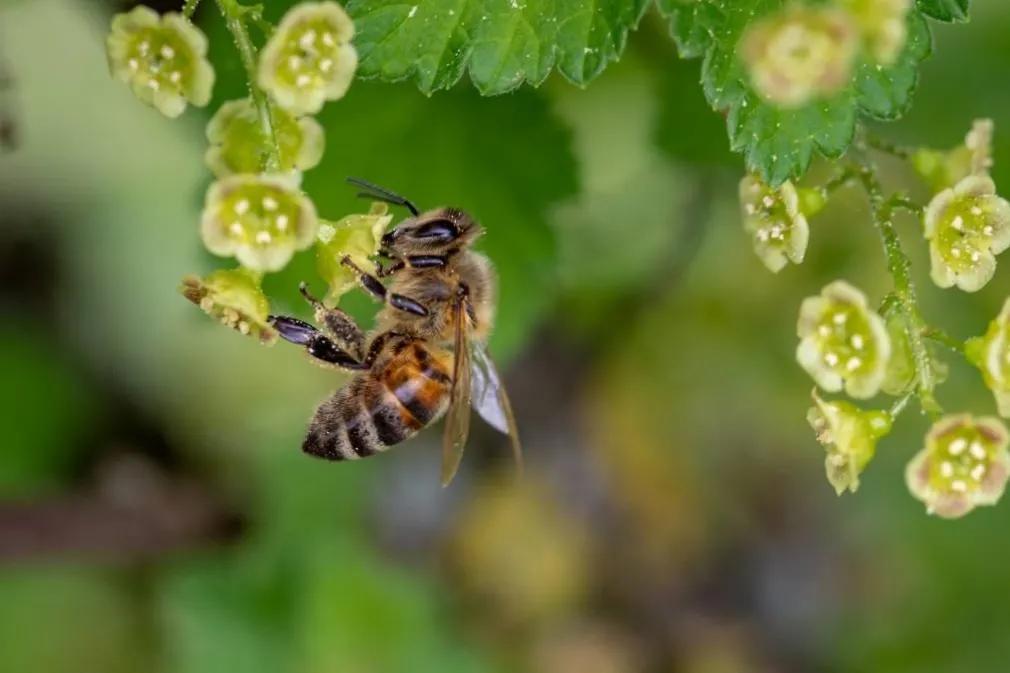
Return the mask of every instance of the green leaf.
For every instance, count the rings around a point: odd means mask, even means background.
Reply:
[[[657,0],[657,5],[662,13],[670,18],[671,32],[682,58],[695,58],[703,56],[705,51],[712,43],[712,26],[717,25],[721,17],[720,10],[714,5],[704,2],[696,2],[692,0]]]
[[[679,0],[658,0],[660,9],[670,17],[673,36],[683,57],[703,54],[702,83],[709,105],[726,116],[731,149],[744,154],[749,169],[759,172],[773,186],[804,174],[816,151],[829,158],[837,158],[845,152],[853,137],[856,123],[860,117],[887,120],[897,119],[907,111],[917,80],[919,63],[931,52],[931,35],[923,15],[914,9],[908,16],[908,38],[901,54],[892,66],[882,67],[864,58],[857,64],[851,84],[831,98],[816,100],[798,108],[781,108],[768,103],[751,89],[744,66],[737,55],[737,46],[745,29],[757,19],[788,4],[779,0],[699,0],[690,4]]]
[[[628,31],[638,24],[648,0],[562,0],[558,2],[541,0],[353,0],[346,4],[356,26],[355,44],[360,56],[359,75],[391,81],[413,79],[425,94],[454,85],[466,71],[481,94],[492,95],[511,91],[525,82],[538,86],[555,67],[575,84],[587,84],[623,52]]]
[[[917,0],[917,8],[924,14],[938,20],[948,22],[963,22],[968,20],[970,0]]]

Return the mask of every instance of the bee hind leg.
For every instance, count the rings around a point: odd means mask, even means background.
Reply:
[[[314,326],[299,319],[287,316],[269,316],[268,320],[282,338],[297,345],[305,346],[306,352],[315,359],[325,364],[348,370],[361,370],[369,367],[358,358],[341,348]]]

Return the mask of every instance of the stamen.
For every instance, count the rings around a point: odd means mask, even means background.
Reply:
[[[954,456],[958,456],[966,450],[968,446],[968,442],[963,438],[957,438],[951,442],[948,448],[950,455]]]

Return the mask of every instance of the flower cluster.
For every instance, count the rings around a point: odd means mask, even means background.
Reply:
[[[170,13],[160,16],[148,7],[138,6],[128,12],[114,16],[107,42],[107,54],[110,71],[115,78],[130,85],[135,95],[144,102],[154,107],[167,117],[177,117],[185,110],[187,102],[197,106],[205,106],[209,101],[214,81],[214,72],[207,58],[207,40],[203,33],[180,14]]]
[[[254,20],[262,30],[266,23],[259,7],[230,2],[217,3],[246,68],[250,97],[224,102],[205,128],[208,144],[204,160],[218,180],[208,187],[199,230],[204,246],[213,254],[238,260],[240,268],[216,271],[203,278],[187,276],[180,287],[183,295],[225,325],[271,344],[278,336],[267,321],[269,304],[259,285],[263,273],[281,271],[296,253],[317,245],[318,269],[330,286],[328,299],[335,302],[353,283],[353,274],[339,262],[345,255],[353,258],[360,267],[374,269],[381,236],[392,219],[383,203],[365,215],[351,215],[335,223],[321,222],[309,197],[300,189],[302,173],[320,164],[325,146],[323,127],[310,115],[319,111],[325,102],[340,99],[350,87],[357,65],[357,54],[351,42],[355,30],[351,19],[337,2],[301,2],[290,9],[275,29],[266,24],[267,41],[258,52],[248,29]],[[188,104],[207,105],[215,76],[206,56],[208,47],[206,36],[188,19],[196,3],[187,3],[185,14],[160,14],[142,5],[114,18],[106,43],[111,74],[130,85],[138,97],[171,118],[180,115]]]

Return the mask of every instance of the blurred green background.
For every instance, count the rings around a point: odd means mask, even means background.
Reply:
[[[813,223],[808,262],[773,277],[760,265],[739,222],[735,191],[742,161],[728,153],[722,120],[706,108],[697,82],[699,63],[679,61],[659,19],[647,16],[623,59],[583,92],[556,77],[541,88],[483,100],[465,85],[426,100],[408,84],[355,83],[347,97],[322,112],[328,151],[303,184],[324,216],[335,218],[362,207],[341,179],[357,174],[400,191],[424,206],[454,204],[473,212],[489,229],[482,245],[500,270],[502,298],[492,349],[506,373],[530,463],[526,481],[512,485],[507,450],[495,433],[476,427],[460,477],[447,491],[438,487],[438,429],[378,458],[354,464],[328,464],[307,458],[297,449],[313,406],[343,381],[284,344],[268,349],[217,326],[177,294],[179,278],[219,264],[201,249],[196,222],[210,173],[203,167],[205,109],[169,123],[108,77],[102,48],[109,18],[125,5],[65,0],[9,0],[0,7],[0,63],[14,84],[0,93],[0,106],[17,120],[17,148],[0,154],[0,668],[11,673],[156,671],[170,673],[736,672],[991,673],[1010,667],[1010,502],[951,523],[929,518],[903,487],[903,465],[919,447],[926,421],[906,412],[853,495],[837,499],[823,477],[823,455],[804,419],[812,384],[793,361],[799,300],[842,276],[879,298],[889,281],[859,192],[846,190]],[[912,114],[880,131],[904,142],[946,147],[958,144],[975,116],[992,116],[997,123],[996,182],[1010,191],[1010,6],[998,0],[977,0],[970,25],[936,27],[937,54],[925,65]],[[977,296],[931,287],[921,239],[904,223],[927,315],[960,338],[981,333],[1008,293],[1007,268]],[[196,15],[208,35],[219,78],[210,110],[244,91],[239,62],[211,4]],[[972,370],[956,362],[940,399],[950,409],[992,413],[992,399]],[[308,317],[295,286],[314,274],[308,253],[266,282],[277,309]],[[362,296],[349,296],[350,309],[367,321],[375,306]],[[286,4],[269,2],[266,14],[276,20]]]

